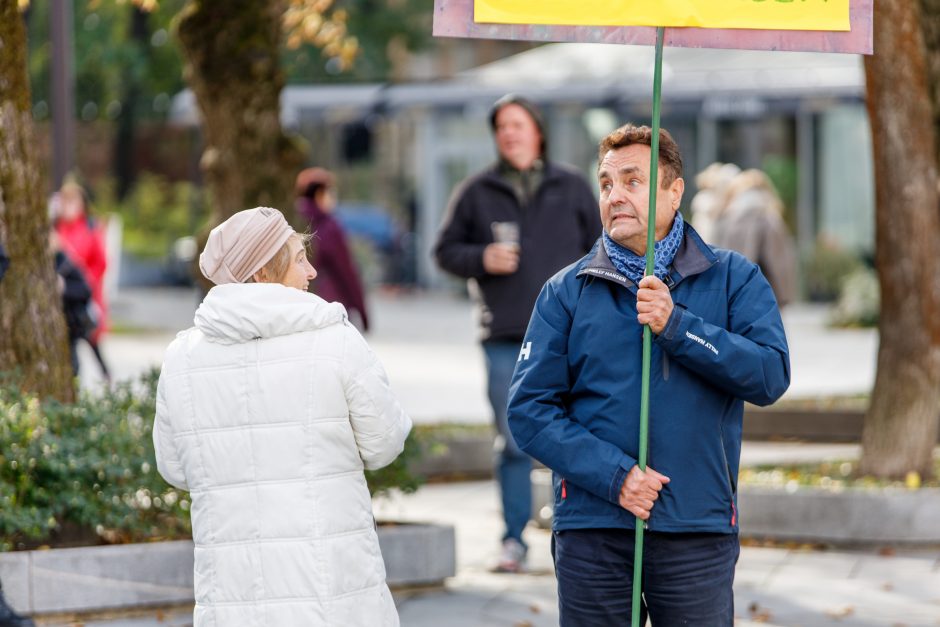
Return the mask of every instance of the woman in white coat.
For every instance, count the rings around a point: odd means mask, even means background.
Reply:
[[[195,557],[194,576],[195,598],[194,625],[220,627],[392,626],[400,623],[387,585],[363,469],[375,469],[391,463],[401,451],[412,424],[391,392],[385,372],[339,304],[329,303],[305,290],[317,273],[307,260],[304,240],[276,209],[258,208],[238,213],[212,231],[199,263],[203,274],[216,284],[195,313],[195,326],[180,333],[167,350],[159,382],[154,438],[159,473],[171,484],[190,493]]]

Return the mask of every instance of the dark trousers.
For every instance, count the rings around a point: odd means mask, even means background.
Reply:
[[[738,536],[733,534],[675,533],[658,533],[646,531],[644,535],[642,591],[642,626],[647,613],[654,627],[689,625],[697,627],[732,627],[734,620],[733,586],[734,571],[739,552]],[[556,530],[553,535],[552,548],[556,571],[561,627],[618,627],[631,625],[633,563],[635,536],[633,530],[613,529]]]

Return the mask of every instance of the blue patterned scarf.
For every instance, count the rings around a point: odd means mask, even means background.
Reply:
[[[637,255],[632,251],[616,242],[604,230],[603,235],[603,243],[608,256],[616,269],[622,274],[638,284],[645,274],[646,261],[644,256]],[[660,241],[654,243],[654,273],[657,278],[664,280],[668,273],[671,264],[683,239],[684,229],[684,222],[681,213],[677,212],[670,232]]]

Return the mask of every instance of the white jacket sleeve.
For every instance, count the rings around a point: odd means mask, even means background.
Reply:
[[[373,470],[389,465],[403,450],[405,440],[411,430],[412,422],[402,408],[391,390],[387,376],[379,361],[356,329],[347,323],[347,330],[343,366],[343,382],[350,420],[361,458],[366,469]]]
[[[153,437],[157,469],[161,476],[170,484],[182,490],[189,490],[185,477],[172,431],[169,408],[166,395],[166,378],[162,372],[157,387],[156,414],[153,429]]]

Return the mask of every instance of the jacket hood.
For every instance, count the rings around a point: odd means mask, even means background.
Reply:
[[[335,324],[343,323],[347,317],[345,309],[340,303],[328,303],[316,295],[279,284],[257,283],[220,285],[212,288],[196,312],[194,322],[196,327],[211,341],[224,344],[234,344],[261,338],[269,338],[319,329]]]

